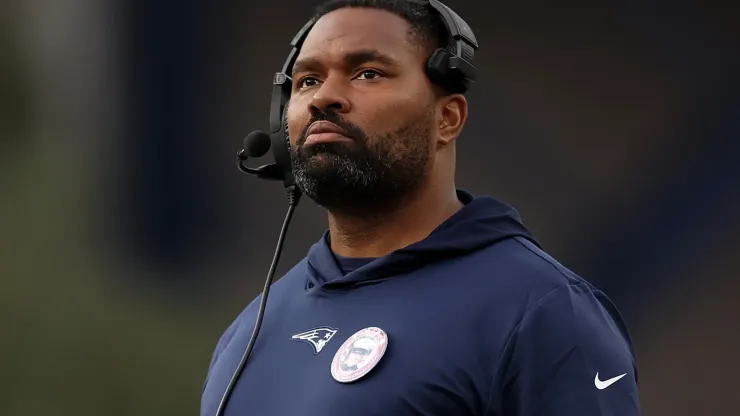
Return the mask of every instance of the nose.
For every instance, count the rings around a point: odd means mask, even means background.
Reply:
[[[345,113],[349,112],[351,105],[344,92],[339,80],[328,78],[319,88],[313,96],[310,105],[311,113],[330,111],[333,111],[339,113]]]

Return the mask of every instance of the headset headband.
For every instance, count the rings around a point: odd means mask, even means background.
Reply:
[[[437,0],[429,0],[430,6],[438,12],[444,23],[450,36],[455,44],[455,53],[450,59],[450,69],[457,69],[463,74],[466,80],[475,81],[478,74],[473,62],[475,52],[478,48],[477,40],[471,28],[460,16],[447,6]]]

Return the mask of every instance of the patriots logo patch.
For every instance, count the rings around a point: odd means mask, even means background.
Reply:
[[[318,355],[327,343],[328,343],[338,330],[333,328],[325,327],[320,327],[303,332],[292,336],[290,340],[302,341],[311,345],[314,350],[314,355]]]

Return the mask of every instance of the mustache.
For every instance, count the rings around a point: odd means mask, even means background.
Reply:
[[[344,120],[334,111],[329,112],[325,111],[316,111],[304,128],[297,142],[297,146],[302,146],[305,142],[307,138],[307,131],[314,122],[321,121],[327,121],[333,123],[343,131],[343,135],[360,143],[365,143],[366,139],[366,136],[363,130],[353,123]]]

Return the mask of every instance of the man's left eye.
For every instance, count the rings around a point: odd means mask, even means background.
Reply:
[[[377,71],[373,70],[363,70],[358,77],[358,79],[362,79],[364,76],[364,79],[374,79],[382,75]]]

